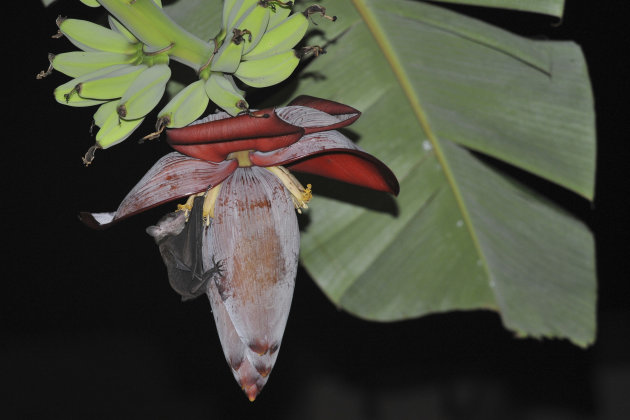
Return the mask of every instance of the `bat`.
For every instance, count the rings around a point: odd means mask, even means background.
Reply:
[[[159,247],[160,252],[168,273],[169,282],[174,291],[182,296],[182,301],[191,300],[205,293],[207,282],[212,279],[214,275],[222,276],[221,268],[222,264],[212,260],[212,265],[210,269],[204,271],[204,264],[202,255],[204,236],[208,234],[209,227],[202,221],[202,210],[204,197],[196,197],[187,222],[185,211],[177,211],[168,214],[158,221],[157,225],[148,227],[146,232],[154,238]]]

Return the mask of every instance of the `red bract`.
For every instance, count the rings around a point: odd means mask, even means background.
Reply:
[[[250,114],[231,117],[225,113],[214,114],[187,127],[168,131],[168,143],[178,151],[161,158],[132,190],[114,213],[82,213],[82,219],[89,225],[98,228],[171,200],[190,195],[187,205],[179,207],[188,215],[195,196],[203,196],[203,224],[197,220],[192,225],[183,217],[167,217],[149,231],[158,241],[173,286],[186,298],[195,297],[200,289],[209,296],[225,355],[238,382],[251,400],[261,391],[275,362],[289,311],[297,269],[299,249],[299,231],[294,208],[305,208],[311,196],[310,187],[304,188],[287,169],[315,174],[394,194],[398,194],[398,183],[394,175],[382,162],[360,149],[335,129],[349,125],[360,116],[360,112],[346,105],[302,95],[285,107],[261,110]],[[174,249],[187,246],[203,248],[191,250]],[[184,237],[198,240],[168,240]],[[204,261],[197,265],[197,256]]]

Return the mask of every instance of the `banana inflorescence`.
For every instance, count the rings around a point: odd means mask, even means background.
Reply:
[[[309,47],[293,50],[306,33],[311,15],[318,14],[333,21],[336,19],[326,16],[324,7],[314,5],[299,13],[290,13],[294,2],[275,0],[224,0],[221,32],[209,43],[214,51],[206,62],[197,66],[199,79],[183,89],[170,100],[158,114],[157,131],[145,138],[156,138],[163,129],[183,127],[198,119],[206,109],[210,101],[233,116],[248,111],[249,106],[244,96],[245,92],[236,85],[235,78],[247,85],[257,88],[267,87],[281,82],[290,76],[305,55],[323,53],[320,47]],[[113,16],[108,16],[109,28],[86,21],[75,19],[57,18],[58,37],[64,36],[80,50],[49,56],[50,68],[38,74],[38,78],[45,77],[54,69],[74,78],[55,89],[54,98],[61,104],[78,107],[100,105],[94,116],[94,125],[99,126],[95,143],[83,159],[86,164],[90,164],[96,149],[109,147],[119,143],[128,137],[161,100],[171,73],[169,66],[169,50],[175,47],[173,43],[158,50],[149,48],[134,35],[134,28],[126,26]],[[153,2],[161,7],[161,0],[136,0],[128,6]],[[80,0],[89,7],[98,7],[103,3],[96,0]]]

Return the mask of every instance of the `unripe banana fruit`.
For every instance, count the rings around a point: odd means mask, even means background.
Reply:
[[[257,4],[259,0],[238,0],[226,2],[224,9],[223,22],[223,26],[226,30],[227,33],[230,33],[240,19],[248,12],[252,10]],[[229,12],[226,17],[226,8]]]
[[[147,68],[147,66],[141,65],[126,65],[126,66],[115,70],[99,77],[92,78],[80,83],[76,87],[76,91],[78,95],[84,98],[99,99],[111,99],[120,98]]]
[[[263,58],[283,52],[294,47],[304,36],[309,26],[309,22],[305,15],[301,13],[295,13],[272,29],[265,32],[258,44],[241,58],[244,60],[254,60]]]
[[[276,6],[270,13],[270,17],[267,28],[267,31],[269,31],[288,18],[288,17],[291,12],[291,7],[286,7]]]
[[[95,52],[73,51],[55,55],[52,59],[51,63],[54,69],[71,77],[77,77],[108,67],[121,64],[137,64],[140,60],[139,56],[108,52]]]
[[[99,106],[93,117],[94,123],[97,126],[101,127],[105,124],[107,119],[109,118],[112,113],[116,113],[116,108],[118,104],[118,100],[114,100],[105,103]]]
[[[97,145],[104,149],[110,147],[123,141],[130,136],[133,132],[142,122],[144,118],[130,121],[121,119],[117,112],[117,108],[120,102],[115,100],[102,104],[94,115],[94,121],[100,128],[96,135],[96,141]]]
[[[129,42],[124,36],[117,32],[94,23],[83,20],[58,18],[57,23],[60,33],[64,34],[73,44],[82,50],[87,51],[103,51],[124,54],[135,54],[142,45]]]
[[[200,79],[187,86],[175,95],[171,100],[158,114],[158,121],[162,121],[163,126],[170,128],[176,128],[183,127],[198,119],[203,113],[207,107],[209,99],[204,86],[207,81]]]
[[[257,60],[242,61],[234,75],[249,86],[256,87],[267,87],[279,83],[289,77],[299,63],[299,59],[296,55],[295,51],[291,49],[287,51]]]
[[[103,103],[106,100],[89,99],[81,97],[78,93],[77,86],[86,81],[105,77],[111,73],[120,70],[134,66],[123,64],[108,67],[89,73],[71,80],[57,87],[54,92],[55,99],[60,103],[66,105],[78,107],[82,107],[96,105]]]
[[[244,37],[244,46],[243,53],[245,54],[254,48],[258,43],[264,34],[268,24],[270,11],[269,8],[263,6],[259,3],[245,14],[235,25],[234,28],[248,33],[248,37]]]
[[[147,114],[158,104],[164,93],[166,85],[171,75],[171,71],[167,64],[160,64],[148,68],[141,73],[128,88],[121,97],[120,102],[117,108],[118,115],[123,119],[128,120],[133,120],[141,118]]]
[[[108,22],[110,27],[113,31],[117,32],[126,38],[130,43],[136,43],[140,41],[121,23],[116,19],[110,15],[108,17]]]
[[[221,73],[213,72],[205,83],[205,89],[208,96],[212,102],[233,116],[248,109],[250,105],[244,100],[243,91],[239,90],[232,78]]]
[[[80,0],[82,3],[90,7],[100,7],[100,4],[95,0]]]
[[[238,67],[242,56],[244,44],[241,34],[234,30],[225,40],[213,58],[210,64],[211,71],[214,71],[228,73],[233,73]]]

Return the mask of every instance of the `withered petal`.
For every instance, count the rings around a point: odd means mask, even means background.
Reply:
[[[282,149],[270,152],[255,152],[250,154],[250,159],[253,164],[261,167],[283,165],[294,171],[314,174],[397,195],[399,191],[399,184],[394,174],[385,164],[359,147],[338,131],[326,131],[306,135],[298,142]]]
[[[277,116],[272,108],[254,112],[253,115],[246,114],[228,118],[216,118],[207,122],[194,123],[186,127],[167,130],[167,142],[176,150],[189,156],[213,162],[220,162],[226,159],[229,153],[242,150],[257,150],[268,151],[287,146],[299,140],[304,133],[304,129],[288,123]]]
[[[303,106],[319,110],[331,115],[356,114],[360,115],[361,113],[353,107],[337,102],[307,95],[302,95],[297,97],[288,104],[290,106]]]
[[[306,134],[322,131],[333,130],[350,125],[360,117],[361,113],[355,110],[354,112],[345,114],[338,114],[332,115],[320,110],[314,108],[303,106],[292,105],[287,107],[277,108],[275,111],[278,116],[285,121],[293,125],[303,127]]]
[[[232,160],[219,163],[208,162],[186,156],[176,152],[172,152],[159,159],[153,166],[125,197],[115,212],[107,213],[94,213],[84,212],[80,213],[80,219],[88,226],[97,229],[105,228],[112,223],[170,201],[204,191],[210,186],[218,185],[235,170],[238,165],[236,161]]]

